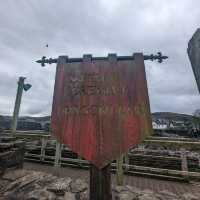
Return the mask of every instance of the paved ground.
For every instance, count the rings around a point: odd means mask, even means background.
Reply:
[[[181,194],[189,192],[192,193],[196,193],[200,194],[200,183],[189,183],[191,184],[186,183],[170,181],[159,180],[150,178],[147,178],[135,176],[125,176],[125,184],[138,187],[138,188],[143,189],[150,189],[156,192],[163,190],[166,190],[172,192],[176,194]],[[72,168],[67,167],[63,168],[56,168],[52,166],[48,165],[40,164],[35,163],[25,162],[24,167],[25,169],[29,169],[39,171],[48,172],[46,173],[51,173],[60,177],[70,177],[74,179],[79,178],[86,179],[87,182],[89,182],[89,171],[87,170],[83,170]],[[115,185],[115,175],[113,174],[112,176],[112,180]]]

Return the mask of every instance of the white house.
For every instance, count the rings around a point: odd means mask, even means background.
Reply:
[[[163,130],[168,128],[166,127],[168,127],[166,123],[161,121],[161,122],[157,120],[158,121],[153,121],[152,123],[153,129],[162,129]]]

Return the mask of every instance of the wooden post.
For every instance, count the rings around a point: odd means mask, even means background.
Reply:
[[[198,156],[198,165],[200,168],[200,153]]]
[[[47,139],[43,137],[42,136],[41,143],[41,155],[40,160],[43,161],[44,161],[45,157],[45,150],[47,143]]]
[[[185,149],[181,148],[181,162],[182,174],[187,180],[188,178],[188,170],[187,157]]]
[[[82,157],[78,155],[77,156],[78,164],[81,168],[82,166],[82,161],[81,163]]]
[[[15,135],[17,127],[17,123],[19,114],[20,107],[22,95],[23,93],[23,89],[25,77],[19,77],[17,92],[15,102],[14,110],[13,115],[11,128],[12,132],[12,135]]]
[[[125,168],[127,172],[129,169],[129,153],[130,152],[126,153],[124,157],[126,166]]]
[[[123,185],[123,159],[124,157],[122,153],[118,159],[117,157],[116,164],[116,179],[117,185]]]
[[[111,176],[110,169],[111,165],[110,164],[108,165],[102,169],[99,169],[93,165],[91,165],[90,170],[90,200],[110,200],[112,199],[111,186]]]
[[[61,150],[61,143],[58,141],[56,141],[56,146],[55,159],[54,165],[55,167],[59,167],[60,166],[60,162]]]

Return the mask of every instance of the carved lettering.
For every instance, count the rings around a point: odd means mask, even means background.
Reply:
[[[104,115],[111,115],[115,114],[120,115],[134,115],[134,110],[133,110],[129,107],[125,107],[121,106],[117,107],[117,108],[113,106],[109,106],[103,105],[105,106],[90,105],[92,106],[80,106],[82,107],[76,106],[69,106],[65,107],[64,111],[63,111],[65,115],[93,115],[97,114]]]
[[[125,94],[126,92],[126,87],[118,88],[117,87],[112,85],[108,85],[104,86],[105,84],[105,80],[109,79],[111,77],[106,77],[104,74],[104,76],[97,73],[85,73],[87,74],[78,75],[80,76],[71,75],[68,77],[68,81],[66,89],[67,90],[66,93],[72,96],[82,96],[80,95],[93,96],[97,95],[110,96],[114,95]]]

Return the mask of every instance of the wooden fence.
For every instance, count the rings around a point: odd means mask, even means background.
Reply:
[[[135,175],[141,175],[160,178],[178,179],[182,180],[195,179],[200,180],[200,154],[197,153],[200,152],[200,143],[198,140],[194,140],[187,138],[174,138],[154,137],[150,137],[145,140],[143,144],[148,145],[153,145],[164,146],[169,148],[175,149],[180,151],[179,157],[175,156],[151,155],[141,155],[142,151],[142,148],[136,149],[130,152],[125,156],[123,164],[124,172]],[[57,141],[49,134],[42,132],[37,132],[17,131],[16,137],[21,139],[27,141],[26,151],[25,155],[25,159],[30,161],[34,161],[52,164],[57,167],[68,165],[69,166],[85,168],[89,168],[89,162],[80,157],[73,153],[66,147],[62,144]],[[134,157],[135,161],[143,159],[144,161],[150,159],[153,163],[157,159],[159,159],[170,163],[175,163],[174,168],[175,168],[176,163],[180,163],[180,169],[170,169],[164,168],[161,163],[157,167],[153,167],[145,166],[145,161],[144,166],[133,164],[135,163],[131,161]],[[188,159],[187,152],[188,150],[197,152],[196,163],[197,161],[197,169],[199,166],[199,172],[192,171],[188,170]],[[114,161],[112,164],[112,169],[114,172],[116,168],[116,164]],[[29,145],[34,141],[39,141],[39,144],[35,145]],[[49,146],[48,142],[54,145]]]

